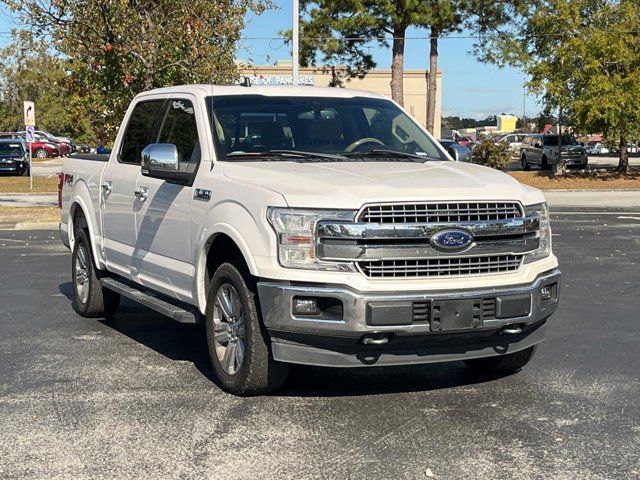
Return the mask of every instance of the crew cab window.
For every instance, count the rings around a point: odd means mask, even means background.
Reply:
[[[195,167],[200,162],[201,151],[198,137],[197,124],[195,114],[194,107],[191,101],[183,99],[169,99],[164,118],[160,127],[157,143],[167,143],[176,145],[181,169],[188,171]]]
[[[151,142],[156,118],[163,104],[163,100],[152,100],[138,103],[134,108],[123,136],[119,159],[121,163],[141,164],[141,152]]]

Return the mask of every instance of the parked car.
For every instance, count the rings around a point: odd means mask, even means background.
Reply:
[[[72,153],[72,147],[70,142],[65,139],[63,140],[57,137],[52,136],[46,132],[40,131],[35,131],[34,136],[35,140],[39,142],[55,145],[57,150],[57,156],[66,156]],[[24,137],[26,136],[26,132],[22,131],[17,133]]]
[[[75,143],[75,152],[80,153],[91,153],[91,148],[89,145],[82,143]]]
[[[532,165],[536,165],[545,170],[549,170],[553,164],[557,164],[559,159],[558,154],[559,139],[557,134],[538,134],[525,137],[522,143],[520,153],[520,158],[523,170],[530,170]],[[561,154],[568,168],[586,168],[588,163],[588,157],[585,148],[579,145],[575,138],[569,135],[563,135],[561,139]]]
[[[345,89],[310,87],[259,87],[190,85],[147,91],[136,96],[129,107],[110,155],[74,155],[63,160],[61,241],[72,250],[71,279],[77,312],[86,317],[108,317],[116,314],[122,295],[184,323],[203,322],[213,371],[222,389],[242,396],[275,390],[285,381],[289,363],[351,368],[464,360],[472,368],[487,371],[515,372],[529,362],[558,303],[562,277],[552,251],[548,209],[541,191],[521,185],[507,174],[472,163],[452,162],[441,145],[402,109],[382,95]]]
[[[587,145],[586,150],[589,155],[599,155],[610,154],[610,150],[603,144],[598,142],[597,143],[589,144]]]
[[[471,149],[466,146],[459,144],[452,140],[444,139],[440,139],[439,142],[455,160],[465,162],[472,162],[471,153]]]
[[[0,173],[9,173],[28,176],[30,169],[28,151],[25,143],[20,139],[0,139]]]
[[[467,136],[456,136],[455,141],[459,144],[465,146],[469,143],[474,141],[473,140],[473,139]]]
[[[508,134],[503,136],[497,141],[500,143],[505,143],[509,145],[509,149],[515,157],[519,154],[523,139],[528,135],[526,134],[520,134],[514,133],[512,134]]]

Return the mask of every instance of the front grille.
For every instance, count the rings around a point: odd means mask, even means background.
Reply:
[[[366,207],[359,216],[359,221],[367,223],[439,223],[462,222],[478,222],[490,220],[504,220],[521,218],[523,214],[519,203],[515,202],[454,202],[452,203],[430,203],[408,204],[374,205]]]
[[[365,275],[370,278],[417,277],[437,277],[483,275],[504,272],[518,271],[522,261],[522,255],[493,255],[491,256],[467,257],[437,258],[413,260],[387,260],[358,262],[358,266]]]

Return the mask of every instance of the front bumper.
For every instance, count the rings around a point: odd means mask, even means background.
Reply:
[[[527,348],[544,340],[545,321],[557,308],[560,289],[560,271],[555,269],[538,276],[535,281],[529,284],[482,289],[464,289],[434,292],[374,293],[357,292],[343,286],[311,285],[294,285],[264,281],[257,283],[263,320],[272,338],[272,351],[276,360],[285,362],[327,366],[350,367],[370,365],[393,365],[461,360],[510,353]],[[413,321],[408,324],[394,324],[394,308],[405,308],[409,305],[425,304],[434,305],[441,301],[471,299],[495,299],[496,311],[472,328],[453,331],[438,331],[435,321]],[[294,316],[292,304],[294,297],[312,297],[338,299],[342,304],[341,319]],[[388,324],[372,323],[371,305],[386,306],[383,316],[389,316]],[[508,299],[527,302],[526,313],[509,317]],[[553,286],[553,297],[548,300],[541,300],[541,287]]]

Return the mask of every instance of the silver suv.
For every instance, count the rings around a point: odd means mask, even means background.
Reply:
[[[540,166],[541,170],[549,170],[553,164],[557,164],[559,159],[558,154],[558,149],[559,139],[557,134],[544,135],[540,134],[524,137],[520,150],[520,158],[523,170],[530,170],[532,165]],[[588,157],[585,148],[578,144],[574,137],[567,135],[562,135],[561,155],[566,162],[567,168],[586,168],[588,163]]]

